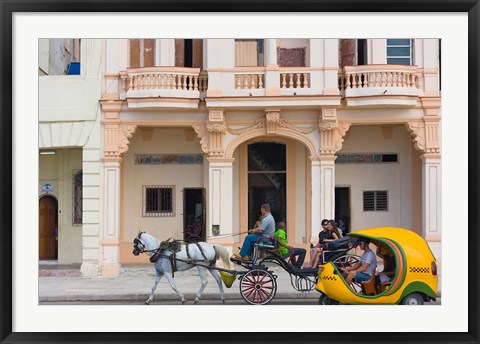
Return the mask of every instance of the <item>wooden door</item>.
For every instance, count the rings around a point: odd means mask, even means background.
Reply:
[[[39,205],[39,260],[53,259],[57,259],[57,235],[56,231],[57,225],[57,200],[51,196],[45,196],[40,198]]]

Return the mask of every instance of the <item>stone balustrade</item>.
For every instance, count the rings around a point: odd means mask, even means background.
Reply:
[[[422,88],[422,75],[416,66],[384,65],[362,65],[360,66],[348,66],[339,71],[339,87],[340,91],[344,91],[354,89],[362,89],[378,87],[409,88]]]
[[[265,71],[260,71],[260,72],[252,70],[252,72],[247,71],[243,72],[239,72],[235,73],[235,89],[265,89]]]
[[[120,99],[143,97],[157,97],[159,96],[170,97],[199,98],[205,95],[208,85],[208,78],[207,73],[201,73],[199,68],[160,67],[145,68],[131,69],[120,72]]]
[[[289,88],[310,88],[310,74],[302,70],[294,70],[290,69],[285,71],[285,68],[281,68],[280,77],[280,86],[282,89]]]

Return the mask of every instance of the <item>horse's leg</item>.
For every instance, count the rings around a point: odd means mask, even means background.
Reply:
[[[219,270],[212,269],[208,269],[208,270],[212,275],[215,279],[219,287],[220,294],[222,303],[226,304],[225,303],[224,291],[221,277],[218,271]]]
[[[156,269],[156,275],[154,279],[154,281],[149,298],[145,301],[145,304],[149,305],[152,301],[154,296],[154,293],[157,287],[159,282],[163,275],[164,274]]]
[[[206,269],[205,267],[197,266],[198,271],[200,276],[201,282],[201,284],[196,296],[194,303],[197,305],[202,295],[204,289],[207,284],[207,280]]]
[[[183,293],[177,288],[173,277],[170,272],[166,272],[164,273],[171,287],[177,294],[181,299],[183,305],[186,301],[186,300],[184,297]]]

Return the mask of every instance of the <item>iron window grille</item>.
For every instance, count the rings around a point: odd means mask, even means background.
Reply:
[[[363,211],[388,211],[388,191],[363,191]]]
[[[165,185],[157,186],[150,185],[146,186],[143,186],[143,217],[167,217],[174,216],[174,186],[170,185]]]
[[[413,59],[413,53],[412,55],[413,47],[413,39],[387,39],[386,50],[387,60],[387,64],[408,65],[412,65]]]
[[[83,171],[78,171],[74,173],[73,182],[73,212],[72,221],[74,225],[81,225],[83,222]]]

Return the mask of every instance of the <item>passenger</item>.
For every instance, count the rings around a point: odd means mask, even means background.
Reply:
[[[285,233],[286,225],[283,221],[278,224],[280,228],[276,231],[274,236],[276,240],[277,245],[279,249],[279,253],[281,257],[286,258],[291,257],[291,264],[297,267],[301,267],[305,259],[306,254],[306,250],[302,248],[296,248],[292,246],[288,245],[286,238],[286,231]]]
[[[324,219],[322,222],[322,226],[323,230],[319,234],[319,242],[313,247],[313,251],[311,251],[311,256],[310,261],[303,268],[312,268],[317,267],[320,261],[322,254],[323,250],[323,246],[327,243],[341,238],[341,236],[338,232],[338,228],[335,232],[336,225],[335,221],[331,220]]]
[[[381,283],[388,282],[395,276],[396,268],[395,258],[391,249],[387,245],[380,243],[377,248],[376,255],[383,259],[383,263],[384,267],[382,272],[377,274],[376,278],[377,283]]]
[[[332,237],[334,238],[329,240],[329,241],[338,240],[336,239],[343,238],[343,235],[341,234],[336,222],[333,220],[329,220],[328,222],[329,224],[328,229],[333,232]]]
[[[254,248],[254,244],[259,237],[272,237],[275,232],[275,221],[271,213],[271,209],[269,204],[263,204],[261,207],[261,212],[263,216],[265,216],[257,228],[253,228],[248,231],[250,234],[246,237],[241,249],[240,253],[234,253],[234,255],[237,259],[246,260],[251,260],[251,256]]]
[[[347,274],[346,278],[346,282],[349,286],[353,279],[358,283],[364,282],[370,280],[377,266],[376,257],[373,251],[369,247],[369,240],[362,238],[359,243],[360,247],[364,252],[361,257],[361,261],[349,267],[344,268],[340,269]]]

